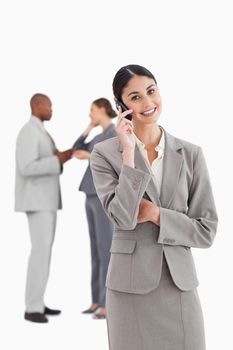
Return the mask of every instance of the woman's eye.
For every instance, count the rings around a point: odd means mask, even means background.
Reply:
[[[137,95],[134,96],[130,99],[133,101],[140,99],[138,98],[141,98]]]
[[[149,91],[148,89],[148,94],[150,94],[150,95],[154,93],[155,91],[155,89],[150,89]]]

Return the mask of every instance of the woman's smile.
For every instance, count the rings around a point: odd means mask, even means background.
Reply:
[[[146,117],[149,117],[153,115],[157,108],[158,107],[155,107],[153,108],[143,112],[141,112],[142,115]]]

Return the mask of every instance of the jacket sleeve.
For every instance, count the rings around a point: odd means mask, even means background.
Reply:
[[[110,218],[119,229],[126,230],[133,230],[137,224],[137,220],[139,208],[139,204],[142,198],[151,177],[150,175],[138,169],[132,168],[123,164],[121,170],[119,177],[109,162],[95,147],[91,154],[90,163],[93,179],[98,196],[106,212]]]
[[[198,150],[194,164],[193,174],[193,178],[189,193],[188,210],[187,215],[167,208],[160,208],[160,231],[158,243],[173,245],[181,245],[189,247],[203,248],[207,248],[211,246],[215,237],[218,219],[213,196],[207,167],[201,148],[198,148]]]
[[[87,139],[87,135],[85,136],[81,135],[75,142],[76,143],[74,143],[72,148],[76,149],[77,150],[84,150],[89,151],[89,144],[91,143],[85,143],[86,137]]]
[[[39,151],[39,145],[38,141],[33,132],[29,133],[23,130],[20,134],[17,140],[16,149],[16,161],[20,172],[22,176],[38,176],[49,175],[60,174],[62,170],[59,160],[57,156],[53,155],[46,157],[40,158]]]

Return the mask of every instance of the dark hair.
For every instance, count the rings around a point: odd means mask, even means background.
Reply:
[[[154,76],[149,70],[144,67],[139,65],[135,65],[131,64],[123,67],[119,69],[115,76],[112,84],[114,96],[119,100],[121,100],[123,90],[126,86],[132,77],[136,75],[149,77],[150,78],[154,80],[157,85],[157,82]]]
[[[98,98],[100,99],[96,99],[93,103],[94,104],[98,107],[100,107],[98,108],[104,107],[107,115],[111,118],[117,117],[116,116],[117,114],[114,109],[113,109],[111,104],[109,100],[105,98]]]

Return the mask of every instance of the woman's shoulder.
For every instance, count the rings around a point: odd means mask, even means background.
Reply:
[[[119,140],[117,136],[115,137],[109,138],[103,141],[96,143],[94,147],[94,151],[96,151],[104,154],[107,153],[111,152],[111,153],[116,151],[119,150]]]
[[[168,144],[172,146],[172,147],[176,147],[177,149],[181,148],[188,153],[197,153],[201,148],[200,146],[194,143],[189,141],[182,138],[177,137],[172,135],[166,131],[165,132],[165,133]]]
[[[96,144],[95,145],[93,151],[91,152],[91,156],[90,160],[91,166],[92,167],[96,164],[103,161],[103,159],[105,164],[107,163],[112,165],[110,166],[114,168],[115,169],[119,167],[119,166],[122,162],[122,156],[120,150],[120,143],[118,137],[114,137],[107,139]]]

